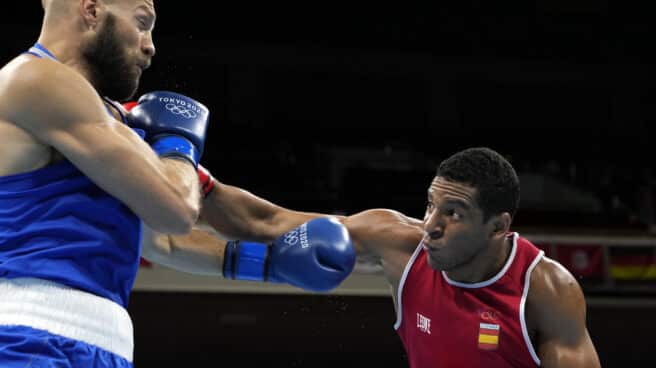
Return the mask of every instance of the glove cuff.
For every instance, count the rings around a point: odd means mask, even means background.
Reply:
[[[264,244],[238,241],[231,241],[226,244],[224,253],[223,274],[224,278],[238,280],[263,281],[267,281],[268,275],[268,266],[269,246]]]
[[[153,138],[151,142],[151,146],[154,151],[157,152],[160,157],[179,157],[190,161],[196,168],[200,157],[198,150],[191,141],[181,136],[175,135],[161,135]]]

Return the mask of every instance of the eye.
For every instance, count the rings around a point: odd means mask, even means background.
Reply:
[[[137,20],[138,24],[141,29],[147,30],[149,28],[148,25],[147,21],[143,18],[142,17],[138,17]]]
[[[432,202],[428,201],[426,204],[426,209],[430,211],[430,210],[434,209],[432,208],[434,207]]]
[[[451,218],[455,220],[459,220],[463,217],[454,209],[450,209],[447,211],[447,215]]]

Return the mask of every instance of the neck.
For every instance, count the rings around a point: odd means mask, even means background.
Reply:
[[[57,30],[48,29],[44,26],[37,42],[44,47],[56,57],[59,62],[74,69],[79,73],[92,84],[94,84],[88,69],[82,59],[80,52],[82,43],[80,38],[75,38],[70,36],[73,32],[72,30],[62,29],[55,29]],[[67,37],[62,35],[67,33]]]
[[[449,278],[454,281],[464,283],[478,283],[488,280],[497,274],[504,266],[511,252],[512,247],[513,237],[504,236],[504,237],[491,243],[474,257],[470,262],[462,266],[447,272],[446,273]]]

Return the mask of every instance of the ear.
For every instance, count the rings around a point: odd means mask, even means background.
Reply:
[[[98,25],[99,21],[99,16],[101,5],[101,1],[97,0],[79,0],[79,11],[84,22],[89,28],[94,29]]]
[[[507,211],[495,216],[490,219],[492,227],[490,236],[493,238],[497,237],[501,237],[501,238],[505,237],[510,228],[510,226],[512,219],[511,215]]]

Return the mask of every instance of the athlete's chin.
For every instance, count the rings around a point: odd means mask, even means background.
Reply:
[[[429,266],[433,269],[437,271],[449,271],[454,268],[452,263],[440,256],[432,254],[430,251],[427,251],[427,257]]]
[[[126,94],[128,94],[130,98],[134,97],[139,87],[140,81],[140,77],[141,77],[140,73],[133,73],[125,84],[125,88]]]
[[[127,96],[125,99],[125,100],[129,100],[133,99],[137,92],[139,85],[138,79],[132,86],[130,90],[127,92]]]
[[[117,95],[115,99],[121,101],[125,101],[133,99],[139,87],[139,83],[138,79],[134,79],[131,83],[127,83],[123,85],[120,89],[117,89]]]

